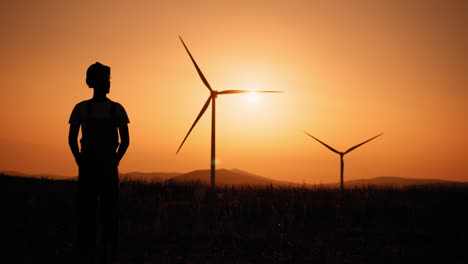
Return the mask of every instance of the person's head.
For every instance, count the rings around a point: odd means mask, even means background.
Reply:
[[[92,64],[87,70],[86,78],[86,82],[89,87],[104,93],[106,94],[109,93],[110,83],[110,67],[102,64],[98,62]]]

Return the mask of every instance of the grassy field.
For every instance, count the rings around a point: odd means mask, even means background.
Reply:
[[[212,193],[205,185],[193,184],[121,182],[120,263],[462,263],[468,263],[465,250],[468,244],[468,188],[417,187],[403,189],[365,188],[347,190],[343,193],[335,189],[251,187],[221,188]],[[73,181],[58,181],[12,177],[1,175],[0,179],[2,214],[1,236],[4,247],[3,259],[10,259],[6,263],[76,263],[77,183]]]

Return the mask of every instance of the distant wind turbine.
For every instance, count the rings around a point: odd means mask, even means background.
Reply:
[[[313,136],[306,132],[303,132],[313,138],[326,147],[330,150],[340,155],[341,166],[340,173],[340,187],[342,191],[344,188],[343,179],[344,167],[344,163],[343,156],[348,153],[355,149],[372,140],[382,135],[384,133],[382,133],[363,142],[350,148],[346,151],[344,152],[340,152],[331,147]]]
[[[237,94],[254,92],[263,93],[282,93],[279,91],[260,91],[238,90],[229,90],[219,91],[213,90],[195,61],[187,47],[181,37],[179,36],[181,41],[192,61],[201,79],[210,92],[210,95],[207,100],[193,124],[179,147],[176,153],[177,154],[180,150],[194,127],[207,109],[211,100],[212,104],[212,113],[211,136],[211,188],[215,187],[215,151],[215,100],[218,95],[229,94]]]

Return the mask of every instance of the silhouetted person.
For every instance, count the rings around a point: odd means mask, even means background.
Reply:
[[[80,263],[94,263],[96,256],[96,239],[97,235],[96,218],[98,212],[102,225],[102,243],[99,247],[105,249],[104,262],[110,262],[110,256],[114,257],[117,253],[118,239],[118,215],[119,189],[118,166],[129,145],[129,137],[128,126],[129,120],[125,110],[120,104],[112,101],[106,97],[110,89],[110,67],[97,62],[87,69],[86,82],[89,87],[95,89],[92,99],[78,103],[74,108],[69,119],[70,126],[69,135],[69,146],[79,168],[79,190],[78,194],[79,206],[78,234],[80,257]],[[82,136],[80,141],[81,152],[78,145],[78,135],[81,126]]]

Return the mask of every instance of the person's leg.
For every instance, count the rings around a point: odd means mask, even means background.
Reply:
[[[79,170],[78,197],[78,238],[80,259],[80,263],[93,263],[95,254],[96,238],[96,222],[97,194],[95,186],[93,182],[92,166],[85,166],[81,165]]]
[[[107,251],[108,257],[115,258],[118,252],[118,244],[119,222],[119,191],[118,170],[116,166],[110,166],[107,170],[103,175],[105,179],[103,186],[102,199],[102,210],[103,232],[103,241]]]

